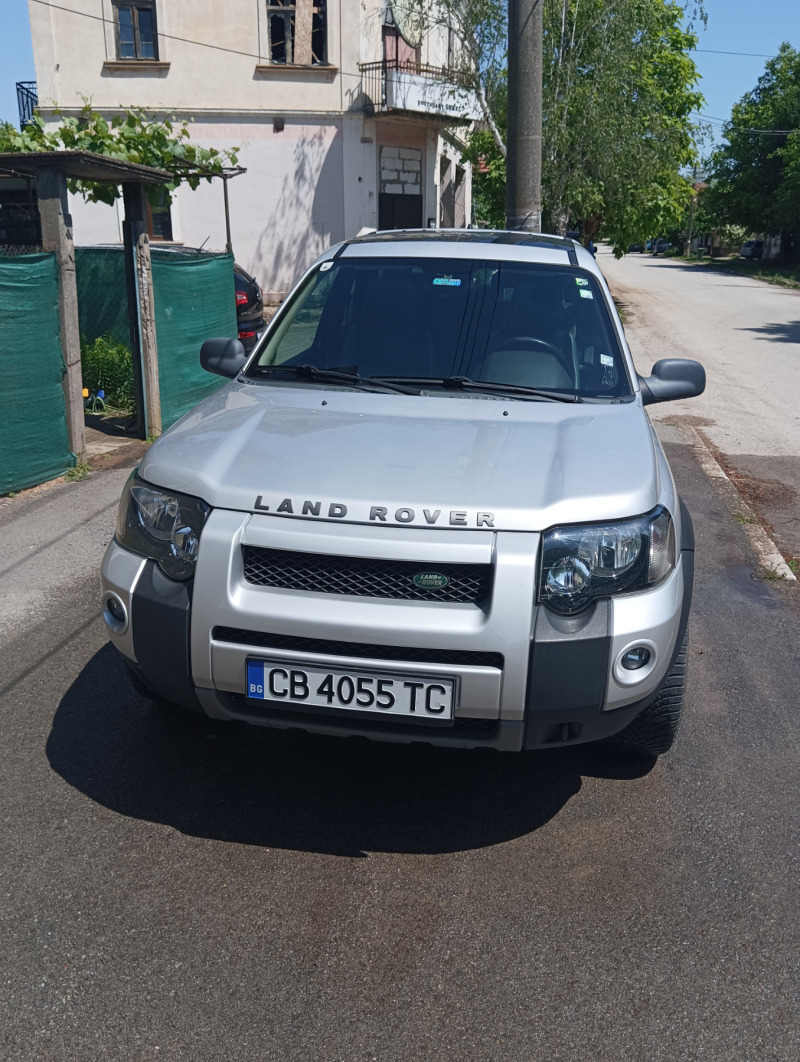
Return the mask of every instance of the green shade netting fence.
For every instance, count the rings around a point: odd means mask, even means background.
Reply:
[[[80,335],[91,341],[108,334],[117,342],[130,347],[130,337],[127,312],[127,298],[124,259],[122,247],[79,247],[75,249],[76,261],[76,277],[78,294]]]
[[[162,428],[166,429],[196,404],[223,385],[225,381],[206,372],[200,367],[199,352],[203,340],[216,336],[237,337],[232,256],[175,247],[168,250],[151,245],[162,420]],[[105,335],[130,346],[123,247],[113,247],[84,247],[75,249],[81,335],[91,341]]]
[[[65,371],[61,348],[58,306],[58,277],[55,256],[51,254],[34,254],[0,260],[0,375],[3,391],[3,409],[0,418],[0,495],[15,491],[58,477],[75,464],[75,457],[69,449],[62,379]]]
[[[202,400],[225,384],[225,380],[202,370],[199,358],[200,347],[206,339],[217,336],[238,337],[232,256],[179,254],[152,249],[152,256],[156,330],[158,353],[162,424],[164,430]]]

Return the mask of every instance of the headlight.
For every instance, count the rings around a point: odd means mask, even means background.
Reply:
[[[210,509],[206,503],[196,498],[152,486],[139,479],[135,471],[127,482],[120,501],[116,534],[119,543],[134,552],[157,562],[165,574],[176,580],[188,580],[194,573],[201,531]]]
[[[675,563],[674,530],[670,514],[660,506],[647,515],[630,520],[600,525],[577,525],[554,528],[544,534],[539,600],[557,613],[567,615],[575,614],[585,608],[595,599],[645,589],[659,583],[673,570]]]

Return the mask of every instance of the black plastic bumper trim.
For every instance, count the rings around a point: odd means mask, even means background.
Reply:
[[[139,674],[146,684],[159,696],[192,709],[202,710],[195,693],[190,657],[190,631],[192,582],[176,582],[165,575],[154,561],[150,560],[146,564],[137,582],[131,605],[133,639]]]

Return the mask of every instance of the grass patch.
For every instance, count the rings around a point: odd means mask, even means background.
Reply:
[[[779,569],[777,565],[762,565],[758,571],[758,577],[764,581],[775,582],[785,581],[786,577],[785,573]]]
[[[85,337],[81,337],[81,362],[83,386],[95,394],[102,389],[105,393],[106,407],[124,413],[132,413],[135,408],[134,386],[131,351],[125,345],[114,340],[111,335],[107,334],[90,341]]]
[[[753,278],[772,284],[793,289],[800,289],[800,265],[786,266],[776,264],[738,258],[716,259],[712,258],[698,261],[694,259],[683,259],[685,264],[699,268],[704,268]]]
[[[77,465],[67,470],[64,476],[65,480],[69,482],[77,482],[85,480],[89,478],[91,472],[90,465],[83,463],[78,463]]]

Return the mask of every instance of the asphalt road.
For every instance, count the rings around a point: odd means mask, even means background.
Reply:
[[[697,526],[698,566],[686,721],[674,749],[656,764],[621,761],[590,747],[516,756],[376,744],[220,724],[155,708],[135,694],[97,616],[97,569],[125,471],[100,472],[84,483],[58,485],[0,504],[0,586],[3,608],[0,720],[2,837],[2,1060],[112,1060],[389,1062],[565,1059],[571,1062],[795,1062],[800,1056],[797,895],[798,810],[797,691],[800,681],[800,612],[793,587],[755,581],[746,540],[685,446],[672,442],[669,455]]]
[[[703,397],[653,408],[653,420],[696,426],[714,448],[739,488],[774,530],[775,541],[787,557],[800,558],[800,306],[800,292],[699,265],[686,265],[673,259],[631,253],[617,262],[606,248],[600,248],[597,259],[615,294],[624,304],[626,333],[640,373],[648,375],[654,361],[664,357],[692,357],[704,363],[709,383]]]

